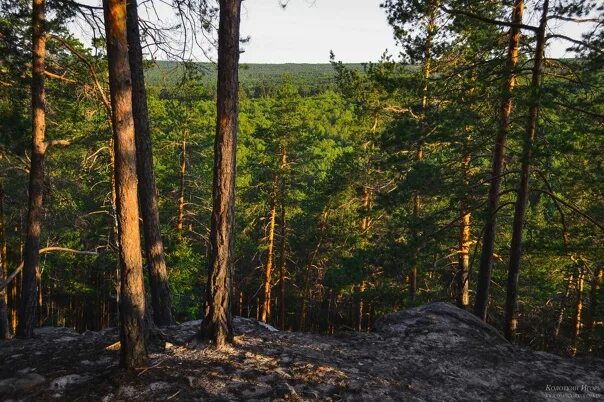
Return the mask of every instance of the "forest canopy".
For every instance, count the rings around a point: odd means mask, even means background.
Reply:
[[[332,54],[330,64],[239,64],[238,0],[221,0],[219,4],[174,2],[173,12],[183,18],[181,29],[206,34],[218,48],[217,64],[187,59],[162,46],[165,33],[145,13],[136,16],[136,3],[108,0],[94,6],[70,1],[1,1],[0,14],[0,321],[1,337],[31,336],[34,326],[66,326],[81,332],[120,325],[120,314],[129,314],[130,330],[204,318],[227,322],[231,314],[255,318],[285,330],[332,334],[341,326],[369,332],[374,321],[385,314],[434,301],[451,302],[493,325],[511,340],[534,349],[567,354],[604,354],[604,101],[603,5],[595,1],[550,0],[534,1],[385,0],[382,5],[398,45],[377,61],[352,65]],[[557,30],[559,20],[590,27],[582,38],[574,39]],[[99,35],[92,43],[82,43],[72,23],[93,24]],[[551,44],[571,48],[573,58],[548,57]],[[128,7],[128,22],[112,21],[111,7]],[[219,277],[222,249],[230,270]],[[140,282],[139,293],[123,293]],[[220,284],[227,296],[211,293]],[[226,312],[213,311],[225,299]]]

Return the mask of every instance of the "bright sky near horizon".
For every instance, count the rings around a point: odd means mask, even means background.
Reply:
[[[364,62],[378,60],[386,48],[394,50],[395,44],[391,29],[387,22],[385,11],[379,7],[381,0],[290,0],[286,8],[281,7],[278,0],[244,0],[243,5],[241,23],[242,35],[251,37],[250,42],[244,46],[245,50],[241,57],[241,62],[252,63],[285,63],[289,62],[308,63],[329,63],[329,51],[333,50],[338,60],[349,62]]]
[[[388,49],[390,54],[397,55],[399,51],[393,38],[392,29],[387,22],[385,11],[379,5],[384,0],[244,0],[242,4],[241,29],[242,37],[250,36],[250,41],[242,46],[244,52],[241,56],[241,63],[328,63],[330,50],[334,51],[337,60],[349,63],[375,61]],[[548,24],[549,29],[576,39],[580,38],[582,32],[594,24],[583,24],[567,23],[553,20]],[[574,56],[564,50],[570,45],[557,40],[551,40],[548,47],[547,56],[557,58]],[[173,26],[179,22],[165,2],[155,2],[162,21],[167,26]],[[90,43],[89,29],[83,21],[74,24],[75,33],[86,43]],[[536,24],[537,15],[525,15],[525,23]],[[195,58],[201,61],[207,60],[198,49],[193,51]],[[80,2],[99,6],[100,0],[79,0]],[[215,61],[215,50],[209,51]],[[284,9],[280,4],[284,1],[288,3]]]
[[[243,5],[241,23],[242,36],[250,36],[250,42],[244,46],[245,51],[240,58],[243,63],[327,63],[329,59],[329,51],[333,49],[337,60],[351,63],[358,62],[377,61],[387,48],[391,54],[398,54],[390,27],[387,22],[385,11],[378,6],[384,0],[289,0],[286,9],[280,6],[279,0],[244,0]],[[576,39],[580,38],[581,31],[587,27],[580,24],[558,23],[551,21],[550,25],[557,25],[556,31]],[[548,52],[548,57],[573,57],[565,51],[569,44],[551,40]],[[529,20],[535,16],[526,16]]]

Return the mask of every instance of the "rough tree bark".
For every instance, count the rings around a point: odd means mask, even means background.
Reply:
[[[46,47],[45,24],[45,0],[33,0],[32,21],[32,79],[31,83],[32,131],[32,148],[29,183],[29,196],[27,229],[24,256],[24,269],[22,275],[21,299],[17,331],[17,336],[23,338],[32,338],[36,321],[37,299],[37,274],[39,270],[39,257],[40,235],[42,223],[44,182],[44,161],[46,148],[45,137],[45,57]]]
[[[142,365],[146,359],[145,330],[144,320],[145,316],[145,303],[138,207],[135,132],[132,108],[132,82],[128,56],[126,20],[126,0],[103,0],[104,10],[111,99],[115,162],[115,174],[121,279],[120,298],[120,330],[121,352],[120,365],[124,368],[131,369]]]
[[[504,318],[504,335],[509,341],[513,338],[517,325],[517,295],[519,274],[522,252],[522,239],[529,193],[529,182],[538,120],[540,109],[540,99],[544,53],[546,38],[546,29],[549,0],[544,1],[541,20],[537,36],[531,84],[531,99],[528,114],[527,126],[523,144],[520,180],[515,207],[512,234],[506,291],[506,300]]]
[[[174,323],[171,310],[171,300],[163,244],[161,236],[156,184],[154,172],[152,153],[152,144],[149,123],[147,100],[144,78],[143,59],[138,20],[137,0],[129,0],[127,4],[127,33],[129,62],[132,78],[132,110],[135,128],[138,189],[140,212],[142,216],[145,251],[149,272],[149,279],[154,323],[159,326],[166,326]]]
[[[217,348],[233,340],[233,333],[230,303],[231,274],[233,261],[234,215],[237,131],[238,125],[238,74],[241,0],[220,0],[218,43],[217,113],[217,123],[214,147],[213,208],[211,219],[209,264],[207,288],[207,313],[202,322],[198,338],[210,340]]]
[[[492,161],[492,167],[490,179],[486,221],[483,233],[482,246],[478,273],[476,297],[474,307],[474,314],[486,322],[490,290],[492,263],[496,232],[496,214],[499,204],[499,198],[505,155],[505,146],[510,126],[513,102],[512,91],[516,83],[516,69],[518,61],[521,32],[519,27],[515,26],[510,29],[506,64],[504,72],[504,81],[502,91],[502,98],[499,124]],[[524,10],[524,0],[515,0],[512,12],[512,24],[522,24]]]

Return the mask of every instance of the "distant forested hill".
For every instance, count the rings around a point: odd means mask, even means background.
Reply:
[[[245,87],[257,87],[266,84],[273,85],[288,79],[294,83],[302,86],[315,87],[322,86],[333,81],[335,74],[333,67],[329,64],[309,64],[288,63],[284,64],[242,64],[240,68],[240,82]],[[186,65],[182,63],[169,61],[158,61],[149,67],[146,74],[147,84],[151,86],[170,86],[183,78]],[[196,72],[202,81],[207,81],[208,84],[214,84],[216,77],[216,65],[211,63],[197,63],[187,65],[192,70]],[[358,63],[354,64],[346,64],[349,69],[363,71],[363,64]]]

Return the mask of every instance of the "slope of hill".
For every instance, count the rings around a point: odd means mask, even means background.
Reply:
[[[37,401],[70,400],[133,401],[314,401],[487,401],[603,400],[604,394],[604,365],[601,360],[568,359],[541,352],[535,352],[512,345],[500,336],[497,331],[468,312],[446,303],[433,303],[386,316],[376,322],[376,332],[364,333],[340,330],[335,337],[280,331],[250,318],[235,317],[234,324],[237,334],[234,345],[218,350],[188,343],[199,328],[200,320],[162,329],[165,340],[149,357],[149,364],[132,373],[125,373],[117,369],[119,343],[117,328],[78,334],[66,328],[39,328],[33,340],[16,339],[3,343],[0,350],[0,398]]]
[[[305,84],[316,86],[332,82],[335,73],[333,67],[329,64],[306,64],[288,63],[286,64],[241,64],[240,69],[240,81],[243,86],[252,86],[264,83],[278,83],[288,79],[297,84]],[[149,67],[146,73],[147,84],[151,86],[169,86],[178,82],[183,78],[185,71],[185,64],[171,61],[158,61]],[[188,64],[202,81],[214,85],[216,77],[216,65],[209,63]],[[363,72],[363,64],[346,64],[349,68]]]

